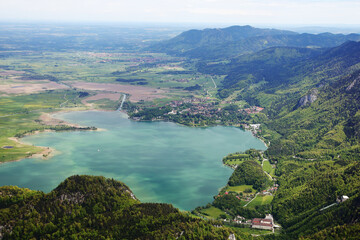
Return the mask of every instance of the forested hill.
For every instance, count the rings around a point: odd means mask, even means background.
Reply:
[[[227,239],[232,233],[231,229],[224,227],[218,222],[207,221],[191,217],[168,204],[140,203],[126,185],[120,182],[102,177],[84,176],[73,176],[67,179],[51,192],[47,194],[37,191],[15,187],[0,187],[0,239]],[[241,237],[236,233],[236,239],[251,239],[250,235],[245,234]]]
[[[360,60],[360,42],[348,41],[337,47],[326,49],[316,49],[283,47],[269,48],[253,54],[243,55],[233,59],[230,63],[222,64],[223,63],[207,65],[205,61],[198,64],[199,71],[212,74],[226,74],[227,76],[222,83],[219,93],[221,97],[227,97],[238,90],[242,90],[240,94],[242,98],[245,98],[258,104],[268,104],[272,101],[263,102],[257,93],[264,91],[268,94],[273,93],[280,89],[288,89],[296,87],[296,92],[306,91],[310,88],[319,85],[324,85],[356,70]],[[248,98],[252,95],[252,99]]]
[[[277,180],[280,186],[272,204],[274,217],[283,225],[283,239],[295,239],[301,237],[305,239],[357,239],[360,233],[360,177],[359,173],[360,141],[360,42],[349,41],[333,48],[319,49],[280,47],[266,49],[256,53],[240,56],[227,63],[207,64],[207,62],[199,62],[198,67],[203,73],[227,75],[219,89],[219,96],[227,101],[244,101],[253,105],[264,107],[262,112],[253,116],[252,122],[261,124],[260,131],[263,138],[271,143],[265,154],[276,167]],[[349,196],[349,201],[339,204],[333,204],[343,195]],[[333,203],[332,207],[320,210]]]
[[[272,156],[294,155],[312,159],[325,158],[340,151],[347,152],[344,147],[351,143],[357,134],[359,102],[360,98],[359,88],[360,52],[360,42],[349,41],[337,47],[326,50],[316,50],[285,48],[276,48],[264,50],[258,53],[239,57],[223,67],[228,70],[228,74],[219,90],[219,94],[222,98],[246,101],[251,104],[265,107],[264,113],[268,116],[262,120],[269,128],[277,133],[268,135],[271,145],[268,151]],[[201,67],[203,72],[214,72],[221,68],[221,64]]]
[[[233,27],[224,28],[197,30],[191,30],[184,32],[173,38],[153,45],[146,50],[157,51],[180,56],[184,56],[192,58],[207,59],[215,59],[219,58],[223,59],[240,55],[246,53],[253,53],[267,48],[279,46],[300,47],[322,48],[327,47],[334,47],[343,43],[349,40],[355,41],[360,40],[360,35],[356,34],[349,34],[349,35],[325,33],[319,34],[300,34],[295,32],[272,29],[262,29],[249,26],[231,26]]]

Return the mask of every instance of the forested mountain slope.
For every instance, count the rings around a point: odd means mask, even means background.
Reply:
[[[224,28],[197,30],[189,30],[171,39],[150,46],[147,50],[154,51],[164,52],[175,55],[193,58],[206,59],[212,60],[218,58],[225,58],[237,56],[246,53],[253,53],[267,48],[279,46],[320,48],[318,47],[334,47],[343,43],[349,40],[360,40],[360,35],[356,34],[349,34],[349,35],[325,33],[319,34],[299,34],[295,32],[273,29],[262,29],[249,26],[231,26],[233,27]]]
[[[229,228],[223,227],[217,222],[210,222],[191,217],[168,204],[146,203],[140,203],[126,185],[120,182],[102,177],[82,176],[73,176],[67,179],[51,192],[47,194],[41,192],[15,187],[0,187],[0,239],[120,239],[227,239],[232,232]],[[237,239],[252,238],[244,233],[244,237],[237,235]]]
[[[276,174],[280,186],[272,204],[274,217],[280,222],[284,230],[280,237],[273,236],[269,238],[295,239],[299,237],[307,239],[327,239],[326,236],[332,235],[334,239],[344,238],[349,239],[356,239],[360,230],[360,177],[359,173],[360,145],[360,42],[349,41],[337,47],[327,49],[273,48],[235,58],[228,64],[207,64],[203,62],[198,64],[199,69],[204,72],[215,74],[220,70],[222,75],[227,73],[218,95],[227,100],[242,100],[254,105],[265,107],[263,112],[253,117],[253,123],[261,123],[261,136],[271,143],[266,153],[271,162],[277,164]],[[343,195],[349,196],[349,200],[323,210],[321,209],[336,202]]]

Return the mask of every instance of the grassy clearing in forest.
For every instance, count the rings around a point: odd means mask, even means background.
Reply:
[[[228,186],[226,187],[226,191],[231,191],[236,192],[238,193],[243,192],[247,189],[251,189],[251,192],[248,192],[251,194],[256,193],[256,190],[252,188],[254,187],[251,185],[242,185],[238,186]]]
[[[200,210],[202,211],[199,211],[207,216],[210,216],[212,218],[217,219],[221,216],[219,215],[225,214],[225,212],[217,208],[212,206],[212,207]]]
[[[274,197],[271,195],[263,195],[263,196],[259,194],[251,203],[248,203],[250,204],[246,207],[252,208],[256,208],[254,207],[264,205],[271,204],[272,201]]]

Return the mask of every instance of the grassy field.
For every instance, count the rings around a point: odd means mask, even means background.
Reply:
[[[250,203],[249,204],[247,207],[251,208],[255,208],[257,206],[266,205],[271,203],[273,199],[273,196],[268,195],[260,196],[262,195],[257,195],[257,197]]]
[[[12,89],[23,89],[21,84],[40,84],[42,79],[49,83],[60,83],[60,87],[69,87],[71,81],[77,81],[107,83],[115,83],[137,85],[143,85],[155,88],[168,88],[166,98],[155,100],[146,104],[164,105],[173,100],[179,100],[185,97],[202,97],[215,98],[216,90],[215,85],[219,85],[225,76],[214,76],[206,75],[193,71],[194,66],[184,62],[183,58],[173,57],[159,53],[143,53],[87,52],[83,51],[71,52],[41,52],[17,51],[0,58],[0,85],[6,85]],[[64,110],[71,108],[84,108],[79,93],[76,89],[66,90],[51,90],[47,91],[43,88],[40,93],[35,93],[24,95],[7,95],[0,92],[0,162],[15,160],[39,152],[39,148],[16,143],[10,140],[9,137],[19,136],[25,133],[47,129],[38,119],[42,112],[50,112]],[[106,99],[100,99],[87,102],[92,108],[115,109],[120,102]],[[184,90],[184,88],[197,86],[201,88],[190,91]],[[13,146],[13,148],[3,149],[2,146]],[[87,91],[93,96],[96,92]],[[14,88],[11,84],[17,84]]]
[[[237,159],[228,159],[224,161],[224,164],[227,165],[239,165],[245,160]]]
[[[193,71],[194,66],[184,63],[183,58],[172,57],[165,54],[157,53],[106,53],[80,52],[44,52],[40,53],[18,52],[6,57],[0,59],[0,73],[2,70],[23,71],[17,74],[11,75],[0,75],[0,80],[4,83],[13,83],[20,80],[30,83],[33,79],[49,79],[62,82],[73,81],[98,82],[101,83],[116,83],[138,85],[144,85],[152,87],[170,88],[175,91],[183,88],[192,87],[198,84],[202,88],[190,92],[195,95],[214,97],[216,93],[215,85],[219,85],[225,76],[212,76],[206,75]]]
[[[40,130],[40,131],[50,128],[42,124],[38,119],[42,112],[50,112],[76,108],[81,106],[78,93],[74,91],[62,91],[52,92],[18,96],[2,97],[0,99],[0,162],[12,161],[15,160],[30,156],[41,151],[41,148],[18,143],[8,139],[11,137],[18,136]],[[6,149],[2,148],[5,146],[12,146],[13,148]]]
[[[231,191],[236,192],[238,193],[246,191],[244,190],[247,189],[251,189],[252,191],[252,192],[248,194],[251,194],[256,193],[256,191],[257,190],[253,189],[252,185],[242,185],[238,186],[227,186],[225,190],[226,191]]]
[[[273,168],[269,161],[263,161],[263,170],[267,172],[267,173],[273,177],[275,176],[275,168]]]
[[[217,208],[212,206],[212,207],[200,210],[200,212],[207,216],[208,216],[215,219],[220,218],[218,217],[222,214],[224,214],[226,213],[221,210]]]
[[[241,228],[237,227],[233,227],[231,228],[235,230],[235,231],[240,232],[252,234],[257,235],[263,235],[272,233],[273,232],[268,230],[254,229],[249,227]]]

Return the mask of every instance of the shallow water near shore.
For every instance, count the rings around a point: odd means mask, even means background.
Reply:
[[[47,160],[35,159],[25,159],[21,161],[8,163],[0,165],[0,185],[11,185],[49,192],[68,176],[79,174],[100,175],[119,180],[128,185],[137,197],[143,202],[163,202],[170,203],[183,210],[189,210],[212,201],[214,196],[227,182],[232,170],[222,164],[222,158],[229,153],[245,150],[251,148],[265,150],[266,148],[263,143],[249,132],[233,127],[226,127],[220,126],[204,128],[195,128],[182,126],[167,122],[135,122],[128,119],[125,114],[118,112],[85,111],[79,112],[57,113],[54,117],[84,126],[95,126],[106,131],[47,132],[25,137],[21,140],[26,143],[54,148],[61,153]]]

